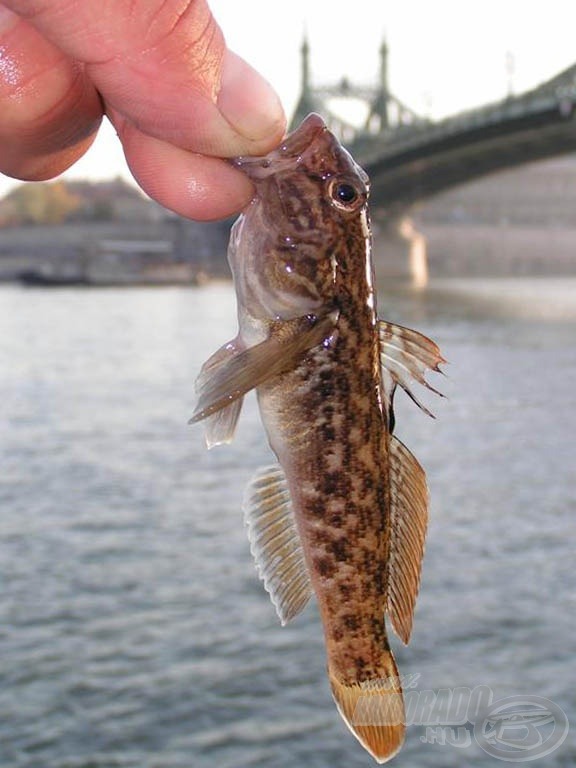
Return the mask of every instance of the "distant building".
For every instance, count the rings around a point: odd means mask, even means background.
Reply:
[[[79,221],[89,220],[94,221],[160,221],[165,218],[166,212],[162,207],[143,194],[137,187],[121,178],[117,178],[96,183],[87,181],[67,181],[67,188],[80,200],[80,204],[70,220]]]

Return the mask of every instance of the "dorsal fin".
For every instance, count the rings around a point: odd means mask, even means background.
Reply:
[[[393,435],[390,441],[390,505],[391,535],[390,554],[388,564],[388,580],[387,611],[395,632],[406,645],[409,641],[412,627],[416,598],[418,593],[428,516],[428,493],[424,471],[412,453]]]
[[[411,386],[413,380],[442,397],[443,395],[426,382],[425,373],[429,370],[441,373],[439,365],[446,362],[442,356],[438,347],[432,340],[416,331],[385,321],[379,321],[380,351],[381,363],[383,370],[383,386],[386,414],[391,412],[393,396],[396,386],[400,385],[414,402],[429,416],[434,416],[418,399],[414,393]]]
[[[280,465],[261,468],[255,475],[247,487],[243,507],[252,553],[260,576],[283,625],[299,613],[306,605],[312,594],[309,574],[305,563],[303,550],[297,529],[286,479]]]

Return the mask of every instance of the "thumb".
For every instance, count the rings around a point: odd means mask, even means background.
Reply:
[[[274,147],[283,137],[286,127],[286,119],[279,98],[268,82],[244,60],[229,50],[225,50],[222,63],[220,89],[217,96],[217,106],[222,116],[247,143],[248,154],[263,154]]]

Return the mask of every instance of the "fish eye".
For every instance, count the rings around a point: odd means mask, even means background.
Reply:
[[[336,186],[335,192],[338,198],[342,203],[347,204],[354,202],[357,196],[357,192],[351,184],[341,183]]]
[[[362,199],[362,195],[354,185],[345,181],[339,181],[334,179],[330,182],[329,189],[329,193],[331,201],[336,207],[345,210],[356,210],[358,201]]]

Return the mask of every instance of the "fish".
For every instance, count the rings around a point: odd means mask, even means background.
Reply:
[[[264,157],[244,156],[230,161],[254,183],[254,197],[232,227],[228,254],[238,305],[238,334],[204,363],[196,382],[197,401],[190,423],[204,421],[207,447],[228,443],[233,439],[245,394],[255,388],[263,426],[277,462],[258,471],[248,485],[242,507],[257,571],[283,625],[298,615],[315,595],[324,632],[329,682],[338,710],[353,734],[378,763],[385,762],[398,752],[405,737],[405,716],[401,681],[389,641],[385,617],[404,644],[410,640],[428,517],[428,492],[424,471],[414,456],[395,435],[394,396],[399,386],[428,414],[416,393],[415,382],[440,394],[426,379],[428,372],[440,372],[444,360],[436,343],[416,331],[377,318],[368,205],[369,178],[318,115],[312,113],[275,149]]]

